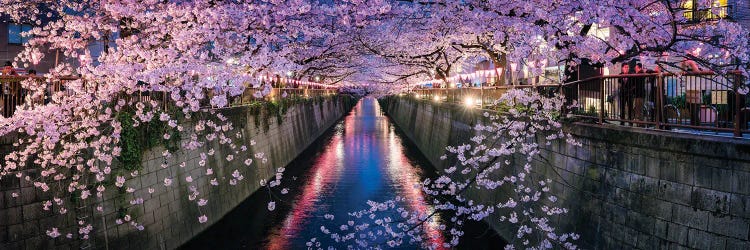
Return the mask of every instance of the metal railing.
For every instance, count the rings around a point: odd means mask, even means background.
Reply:
[[[37,76],[0,76],[0,101],[2,104],[0,107],[0,112],[3,117],[9,117],[13,115],[18,106],[26,103],[30,105],[37,105],[49,103],[53,93],[66,92],[65,83],[72,80],[76,80],[78,78],[61,78],[54,81],[48,81],[45,78]],[[33,99],[30,91],[22,86],[22,82],[29,79],[33,79],[44,86],[44,92],[42,96]]]
[[[412,94],[417,98],[451,103],[457,103],[484,108],[488,108],[493,106],[494,102],[511,89],[515,89],[524,88],[533,89],[551,96],[555,93],[560,91],[560,85],[510,85],[508,86],[476,87],[454,88],[417,88],[412,90]]]
[[[45,105],[50,102],[53,95],[57,93],[72,94],[66,86],[68,82],[79,79],[73,77],[57,79],[53,81],[49,81],[45,78],[36,76],[0,76],[0,112],[3,117],[11,117],[20,105]],[[298,88],[272,88],[269,93],[265,93],[262,97],[257,97],[253,94],[264,91],[262,89],[246,88],[244,92],[239,96],[229,97],[229,107],[245,105],[253,102],[265,100],[270,101],[279,100],[285,98],[299,98],[299,99],[333,95],[337,93],[337,89],[300,87]],[[169,93],[158,91],[138,91],[129,95],[123,94],[117,98],[128,101],[157,102],[157,106],[166,108],[171,103]],[[45,89],[43,95],[34,97],[29,89],[22,86],[22,82],[29,79],[32,79]],[[214,93],[206,89],[208,98],[204,99],[204,103],[201,103],[201,107],[207,108],[211,108],[210,100]],[[96,83],[90,87],[97,88]]]
[[[735,87],[746,83],[746,79],[737,73],[726,76],[716,75],[710,72],[699,72],[681,75],[667,74],[633,74],[600,76],[559,85],[522,85],[497,87],[440,89],[425,88],[414,89],[412,94],[416,97],[433,101],[457,103],[484,108],[490,108],[495,100],[512,88],[531,88],[550,96],[556,93],[563,93],[568,103],[576,102],[578,107],[570,111],[574,116],[591,120],[601,124],[606,123],[662,129],[680,128],[722,132],[728,132],[738,137],[748,132],[748,116],[750,109],[745,95],[735,93]]]
[[[745,95],[735,93],[736,86],[745,84],[746,79],[737,73],[724,76],[716,75],[710,72],[698,72],[681,75],[667,74],[631,74],[597,77],[569,83],[563,89],[567,99],[577,101],[580,107],[575,111],[578,116],[597,118],[599,123],[612,122],[636,126],[652,126],[659,129],[681,128],[730,132],[737,136],[748,132],[746,115],[747,105]]]
[[[255,92],[263,92],[259,89],[247,88],[241,95],[236,97],[230,102],[230,106],[239,106],[262,100],[274,101],[286,98],[289,99],[299,99],[320,97],[333,95],[337,93],[337,89],[325,89],[303,88],[272,88],[271,91],[261,98],[255,96]]]

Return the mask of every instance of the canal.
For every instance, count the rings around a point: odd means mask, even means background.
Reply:
[[[435,170],[416,148],[403,136],[382,111],[375,98],[363,98],[351,112],[312,145],[300,156],[287,166],[282,186],[290,190],[284,194],[278,190],[261,189],[205,231],[180,248],[189,249],[307,249],[306,244],[314,238],[324,250],[331,246],[339,249],[356,244],[352,241],[343,245],[334,241],[331,237],[321,232],[321,226],[342,234],[350,233],[352,229],[340,230],[341,225],[361,223],[372,219],[365,217],[357,218],[349,215],[353,212],[369,208],[367,201],[381,202],[399,197],[404,197],[401,207],[428,214],[432,208],[425,201],[424,193],[414,186],[427,177],[431,177]],[[459,248],[484,249],[502,248],[503,241],[485,223],[469,222],[462,227],[466,233]],[[447,237],[438,228],[437,223],[424,224],[425,239],[442,246]],[[406,249],[419,249],[420,245],[410,245],[406,242],[399,248]],[[268,212],[267,205],[270,200],[276,201],[276,209]],[[384,248],[389,248],[384,244],[380,245]]]

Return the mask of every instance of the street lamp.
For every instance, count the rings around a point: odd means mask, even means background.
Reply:
[[[473,98],[469,97],[466,97],[464,101],[464,105],[468,107],[472,107],[474,105],[474,101]]]

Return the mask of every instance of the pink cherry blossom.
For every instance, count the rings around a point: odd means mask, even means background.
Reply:
[[[54,226],[51,230],[47,230],[46,233],[49,236],[53,238],[56,238],[60,236],[61,235],[58,230],[58,228],[54,228]]]
[[[97,198],[105,194],[104,182],[114,179],[116,187],[127,189],[126,198],[140,205],[142,199],[119,170],[125,126],[141,129],[159,123],[166,132],[157,136],[169,141],[179,132],[181,149],[203,151],[197,164],[211,176],[216,166],[233,165],[226,169],[217,170],[209,188],[226,183],[234,186],[244,179],[233,164],[213,164],[242,158],[248,167],[254,162],[237,152],[249,150],[241,141],[256,147],[256,140],[236,135],[236,125],[216,110],[228,108],[239,97],[261,99],[272,93],[272,79],[318,87],[334,84],[349,92],[364,91],[353,83],[364,83],[379,95],[398,94],[426,81],[445,86],[462,77],[460,72],[486,60],[496,66],[511,64],[548,83],[559,84],[565,79],[546,79],[544,68],[576,66],[586,61],[608,66],[640,57],[673,72],[680,61],[690,60],[720,75],[735,70],[748,76],[748,32],[737,23],[722,19],[705,23],[686,19],[680,4],[667,1],[541,1],[477,0],[425,2],[383,0],[273,1],[156,1],[0,0],[0,12],[16,23],[33,23],[36,27],[25,33],[29,40],[14,60],[16,65],[35,65],[45,58],[43,51],[58,51],[62,61],[45,75],[49,82],[57,82],[64,77],[80,74],[80,79],[64,81],[65,91],[53,93],[47,105],[20,105],[12,117],[0,119],[0,136],[18,134],[18,140],[0,165],[0,177],[23,178],[39,190],[66,197],[78,194],[85,200],[96,186]],[[497,101],[514,108],[506,114],[487,114],[488,123],[475,126],[477,136],[465,144],[447,148],[446,157],[458,163],[419,187],[424,193],[450,195],[464,200],[463,191],[470,186],[491,190],[512,185],[513,196],[499,204],[435,204],[436,210],[449,209],[473,220],[486,218],[500,208],[522,209],[504,221],[516,221],[520,247],[548,247],[575,248],[576,233],[557,233],[551,218],[564,215],[567,209],[553,205],[540,207],[539,201],[558,201],[545,184],[530,182],[531,160],[518,166],[519,172],[500,177],[489,175],[509,166],[505,158],[512,154],[538,155],[539,144],[522,141],[543,138],[578,145],[574,138],[560,130],[559,115],[563,100],[513,90]],[[371,208],[354,214],[370,217],[391,230],[408,230],[432,216],[399,211],[406,221],[395,224],[377,216],[377,211],[397,210],[396,202],[383,201],[366,204]],[[162,183],[170,188],[186,188],[172,183],[179,175],[173,168],[182,152],[163,151],[161,167],[172,172]],[[31,96],[43,97],[46,86],[27,79],[21,83]],[[280,167],[270,179],[260,181],[262,188],[280,188],[284,169]],[[73,206],[56,197],[42,206],[64,214]],[[75,233],[86,240],[97,221],[81,221]],[[446,248],[455,246],[462,233],[460,229],[445,228],[451,239]],[[507,83],[513,66],[492,71]],[[393,248],[404,243],[402,239],[390,237],[379,241]],[[251,157],[267,165],[266,154],[253,148]],[[490,141],[502,136],[519,139],[488,146]],[[749,87],[737,83],[730,87],[745,95]],[[25,169],[38,168],[39,177],[24,176]],[[206,189],[185,191],[191,200]],[[355,242],[357,237],[339,236],[338,242]],[[362,231],[366,226],[349,224],[350,231]],[[132,221],[131,226],[141,231],[145,226]],[[522,213],[526,207],[536,207],[535,213]],[[61,233],[54,228],[47,232],[57,238]],[[323,243],[312,239],[308,245],[318,247]],[[130,121],[117,119],[130,111]],[[138,178],[144,173],[132,172],[128,178]],[[275,203],[271,200],[267,209],[275,210]],[[198,223],[205,223],[208,217],[201,215]],[[473,179],[472,186],[460,180]],[[10,197],[19,198],[19,192],[12,192]],[[352,248],[371,248],[354,244]]]

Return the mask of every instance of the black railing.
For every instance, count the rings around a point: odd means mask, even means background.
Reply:
[[[46,79],[42,77],[32,76],[0,76],[0,103],[3,103],[0,107],[0,112],[4,118],[12,116],[19,105],[27,104],[32,105],[41,105],[49,102],[51,97],[55,93],[66,91],[65,86],[66,83],[73,80],[77,80],[77,78],[70,77],[58,79],[54,81],[46,81]],[[32,97],[32,93],[27,89],[22,87],[22,81],[29,79],[33,79],[44,86],[44,94],[36,98]]]
[[[607,76],[600,76],[559,85],[527,85],[477,88],[419,88],[412,90],[411,94],[418,98],[438,102],[448,102],[484,108],[492,108],[492,103],[511,88],[530,88],[548,95],[562,92],[569,104],[576,103],[577,107],[570,111],[574,116],[586,119],[602,124],[615,124],[663,129],[679,128],[727,132],[740,136],[748,131],[748,116],[750,108],[744,95],[735,93],[736,87],[746,83],[746,79],[737,73],[726,76],[716,75],[710,72],[700,72],[681,75],[667,74],[631,74]]]
[[[747,118],[748,105],[745,96],[736,92],[736,87],[745,83],[744,77],[738,74],[732,74],[725,76],[716,75],[710,72],[701,72],[682,75],[664,74],[631,74],[596,77],[566,84],[563,90],[568,100],[578,102],[578,107],[573,113],[579,116],[596,119],[600,123],[616,123],[627,125],[662,129],[679,128],[731,132],[737,137],[748,131]]]
[[[485,108],[489,108],[493,106],[494,102],[511,89],[531,89],[551,96],[560,91],[560,85],[510,85],[506,86],[479,87],[447,88],[417,88],[413,89],[411,94],[418,98],[422,99],[460,104]]]

